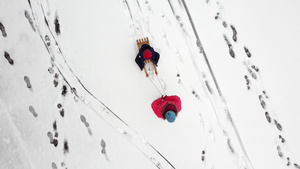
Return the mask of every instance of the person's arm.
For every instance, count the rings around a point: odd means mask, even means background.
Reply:
[[[154,47],[148,46],[151,48],[149,48],[152,54],[155,54],[155,52],[153,48]]]
[[[141,59],[139,55],[137,55],[135,59],[135,61],[141,70],[143,70],[144,66],[145,63],[141,61]]]
[[[143,51],[141,49],[138,54],[138,56],[141,62],[144,63]]]
[[[162,97],[158,99],[156,99],[156,100],[152,102],[151,106],[154,112],[157,116],[157,117],[162,118],[163,118],[162,114],[161,113],[161,105],[160,105],[163,101],[163,97]]]
[[[177,104],[178,112],[181,111],[181,99],[178,97],[177,96],[176,106]]]
[[[162,98],[156,99],[156,100],[152,102],[151,106],[154,111],[158,108],[159,104],[162,100],[164,98],[160,97]]]

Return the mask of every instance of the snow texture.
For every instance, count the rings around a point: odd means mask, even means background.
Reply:
[[[40,168],[59,169],[75,168],[82,169],[106,168],[111,169],[128,168],[193,169],[197,168],[218,169],[228,168],[232,169],[289,168],[299,169],[300,161],[299,109],[300,61],[297,49],[300,43],[300,35],[299,2],[293,1],[287,2],[276,0],[242,2],[235,0],[166,0],[162,1],[144,0],[81,1],[77,0],[30,0],[26,1],[10,0],[0,0],[0,7],[0,83],[0,169],[36,169]],[[182,101],[182,110],[173,124],[157,118],[151,108],[151,103],[162,95],[178,95]],[[136,39],[148,37],[151,45],[161,56],[158,65],[158,75],[154,74],[153,66],[147,64],[146,68],[150,73],[148,79],[134,62],[138,50]]]

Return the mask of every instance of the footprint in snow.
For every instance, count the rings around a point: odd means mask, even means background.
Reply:
[[[257,78],[257,76],[255,72],[254,72],[249,68],[247,68],[248,71],[252,78],[256,80]]]
[[[53,134],[50,132],[48,132],[47,135],[50,140],[51,144],[53,141]]]
[[[215,15],[215,20],[222,20],[221,15],[220,17],[220,12],[217,12],[216,17]],[[228,26],[226,21],[223,20],[222,22],[222,26],[225,28],[227,28],[227,26]]]
[[[269,99],[269,96],[265,90],[262,91],[266,99]]]
[[[9,63],[9,64],[13,65],[14,63],[13,59],[11,59],[10,54],[8,52],[4,51],[4,56],[7,60]]]
[[[268,112],[265,112],[265,115],[268,122],[271,123],[271,118]]]
[[[88,127],[87,129],[90,136],[92,136],[92,132],[90,128]]]
[[[251,55],[251,54],[248,48],[244,46],[244,50],[246,54],[250,59]]]
[[[277,122],[277,120],[274,120],[274,122],[276,126],[276,128],[280,131],[282,131],[282,127],[280,123]]]
[[[215,17],[215,21],[216,20],[220,19],[220,15],[219,17],[220,13],[218,12]]]
[[[149,0],[146,0],[145,3],[145,4],[149,11],[151,11],[151,7],[148,1]]]
[[[57,87],[58,85],[58,80],[59,74],[57,73],[55,73],[54,78],[55,78],[53,82],[54,86]],[[50,69],[50,71],[51,71],[51,70]]]
[[[0,31],[2,32],[2,36],[5,37],[7,37],[7,35],[4,25],[3,26],[2,22],[0,22]]]
[[[89,123],[87,122],[85,116],[81,115],[80,117],[81,121],[85,124],[86,127],[89,127]]]
[[[250,81],[247,75],[244,76],[244,77],[246,81],[247,89],[250,90]]]
[[[29,22],[31,26],[31,28],[35,31],[36,31],[33,21],[28,11],[26,9],[24,13],[25,15],[25,16]]]
[[[186,31],[184,27],[184,25],[180,16],[176,15],[176,19],[180,26],[183,32],[187,32]]]
[[[170,22],[169,18],[164,14],[166,13],[162,13],[161,16],[162,19],[165,20],[170,26]]]
[[[229,46],[231,45],[226,35],[224,34],[223,33],[223,37],[228,47]]]
[[[78,96],[76,88],[72,87],[71,89],[71,93],[74,94],[74,99],[77,103],[78,99]]]
[[[250,67],[255,70],[257,72],[259,72],[259,68],[257,66],[253,65]]]
[[[168,41],[166,33],[164,32],[163,36],[163,40],[167,46],[171,46],[169,44],[169,41]]]
[[[106,144],[104,140],[102,139],[100,144],[102,148],[101,152],[102,154],[106,154],[106,150],[105,147],[106,149]]]
[[[266,110],[266,104],[264,100],[262,95],[259,95],[260,104],[264,110],[265,108]]]
[[[280,146],[277,146],[277,149],[279,157],[281,157],[282,159],[283,155],[283,154],[281,150]]]
[[[182,81],[180,77],[180,76],[179,72],[177,75],[178,81],[177,80],[178,84],[182,84]]]
[[[58,144],[58,140],[57,139],[53,139],[52,145],[53,144],[56,148]]]
[[[65,162],[61,162],[60,166],[63,167],[67,166],[66,165]],[[67,168],[66,167],[66,169],[67,169]]]
[[[290,166],[291,162],[290,164],[290,159],[291,158],[287,157],[287,166]]]
[[[57,79],[54,79],[53,83],[56,88],[58,86],[58,82]]]
[[[54,131],[57,131],[57,123],[58,122],[54,121],[52,126]]]
[[[62,94],[62,96],[66,96],[67,92],[67,86],[65,85],[63,85],[62,90],[61,96]]]
[[[90,136],[92,135],[92,132],[90,128],[89,129],[89,124],[86,120],[85,116],[81,115],[80,118],[81,120],[84,124],[87,129]]]
[[[24,76],[24,80],[26,84],[27,88],[31,89],[32,87],[31,82],[30,84],[30,79],[26,76]]]
[[[58,144],[58,140],[54,138],[53,139],[53,134],[50,132],[48,132],[47,135],[50,140],[50,144],[53,144],[56,148]]]
[[[70,153],[69,152],[69,146],[67,140],[64,140],[64,146],[63,150],[64,154]]]
[[[33,107],[34,106],[29,106],[29,110],[33,115],[35,118],[39,116],[38,115]]]
[[[129,135],[127,131],[120,128],[116,129],[122,134],[126,136],[130,136]]]
[[[285,143],[285,139],[280,135],[279,136],[280,141],[281,139],[281,143]]]
[[[50,39],[48,35],[45,35],[45,42],[47,45],[48,46],[52,45],[51,44]]]
[[[49,73],[52,74],[54,73],[54,71],[53,67],[49,67],[48,70]]]
[[[57,122],[55,120],[53,123],[53,132],[55,132],[54,137],[58,138],[56,137],[58,137],[57,126]]]
[[[57,103],[57,108],[61,109],[62,108],[62,104],[60,102],[58,105]]]
[[[59,19],[57,14],[56,12],[56,16],[54,22],[55,27],[55,31],[57,35],[60,35],[61,32],[60,27]]]
[[[53,162],[52,163],[52,169],[57,169],[57,165]]]
[[[214,131],[210,130],[209,131],[209,136],[211,140],[215,142],[216,137],[215,136]]]
[[[222,24],[224,28],[227,28],[227,22],[225,21],[223,21]]]
[[[60,115],[63,117],[65,116],[65,113],[64,109],[60,109],[62,110],[59,110]]]
[[[159,168],[161,168],[161,166],[160,162],[155,159],[156,158],[151,157],[150,160]]]
[[[230,25],[231,28],[233,32],[233,34],[232,38],[234,41],[235,43],[237,40],[237,32],[234,26],[232,25]]]
[[[205,159],[205,151],[203,149],[201,159],[203,162]]]
[[[200,100],[200,98],[198,94],[193,90],[192,93],[195,97],[196,99]]]
[[[229,53],[233,59],[234,57],[235,59],[235,54],[233,50],[233,46],[231,44],[229,47]]]
[[[228,137],[227,142],[228,146],[232,154],[233,153],[234,155],[235,152],[232,146],[231,141]]]
[[[234,53],[232,44],[230,43],[226,35],[224,34],[223,36],[226,43],[229,49],[229,53],[233,59],[234,57],[235,59],[235,53]]]

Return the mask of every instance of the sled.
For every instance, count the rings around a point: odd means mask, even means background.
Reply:
[[[148,37],[144,38],[138,39],[135,41],[137,41],[138,49],[140,49],[143,44],[147,44],[150,45]],[[155,70],[155,74],[157,75],[158,74],[156,66],[152,61],[151,59],[145,59],[145,63],[144,68],[147,78],[149,75],[146,68],[146,64],[151,63],[152,63]]]

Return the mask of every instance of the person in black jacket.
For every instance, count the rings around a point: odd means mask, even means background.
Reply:
[[[140,49],[138,54],[137,55],[135,59],[135,61],[142,71],[143,69],[145,64],[145,60],[151,59],[154,65],[155,63],[156,67],[160,57],[159,53],[155,52],[153,48],[149,45],[147,44],[143,44]]]

